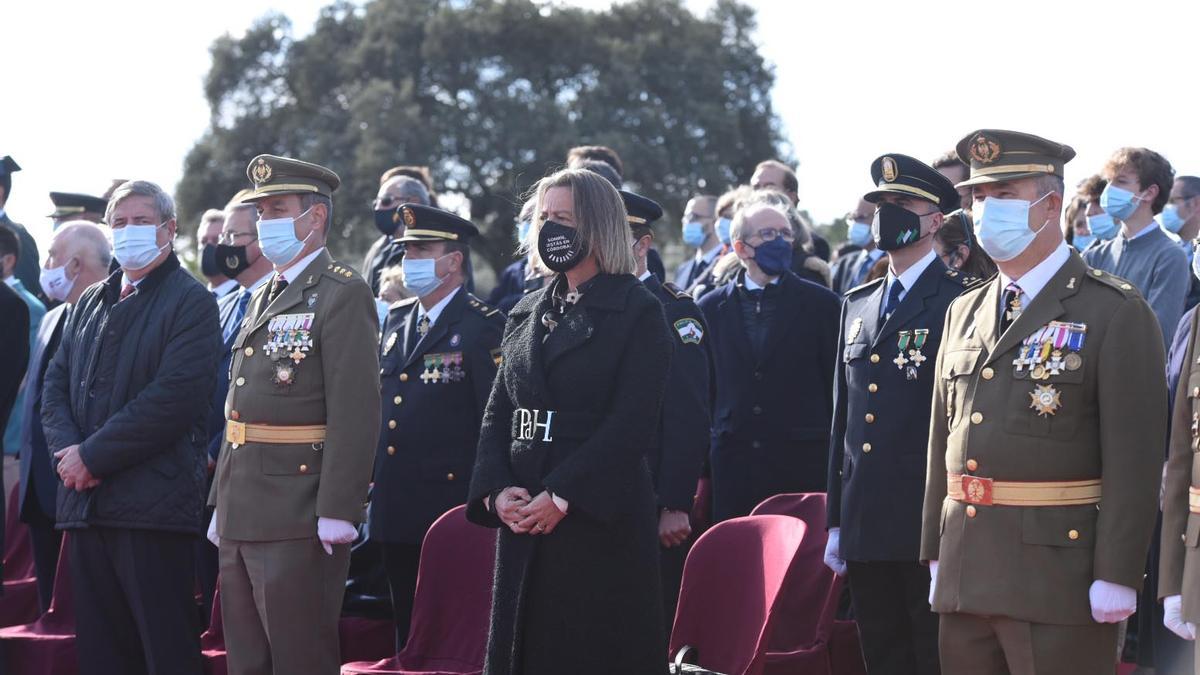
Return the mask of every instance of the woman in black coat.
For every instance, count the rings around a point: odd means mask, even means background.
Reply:
[[[564,170],[541,181],[534,226],[540,261],[558,274],[547,287],[525,296],[509,315],[502,347],[502,363],[485,412],[468,504],[468,517],[475,522],[500,529],[485,675],[645,674],[666,672],[666,656],[659,582],[656,502],[645,456],[654,443],[671,351],[670,338],[659,301],[632,275],[635,265],[623,203],[614,187],[588,171]]]

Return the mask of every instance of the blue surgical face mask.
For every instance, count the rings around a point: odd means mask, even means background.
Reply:
[[[698,221],[691,221],[683,224],[682,236],[684,243],[690,247],[697,248],[703,244],[706,238],[702,224]]]
[[[732,220],[728,218],[720,218],[717,222],[715,228],[716,233],[719,239],[723,244],[728,245],[731,243],[731,230]]]
[[[1087,216],[1090,233],[1100,240],[1108,240],[1114,238],[1119,229],[1119,226],[1112,216],[1106,213],[1103,213],[1092,216]]]
[[[791,265],[793,252],[792,245],[781,237],[764,242],[753,248],[755,252],[754,259],[760,269],[769,276],[779,276],[789,269]]]
[[[158,225],[129,224],[117,229],[112,229],[113,249],[113,254],[122,268],[128,271],[141,269],[149,266],[167,245],[161,248],[157,243],[157,230],[167,224],[165,222]]]
[[[276,267],[281,267],[293,261],[303,248],[305,242],[315,229],[308,234],[304,240],[297,239],[295,233],[295,221],[303,217],[311,211],[311,207],[295,218],[289,217],[262,220],[257,221],[257,229],[260,247],[263,253]]]
[[[1174,204],[1168,204],[1158,216],[1159,223],[1165,229],[1173,233],[1178,233],[1182,228],[1186,220],[1181,217],[1178,212],[1178,206]]]
[[[1037,231],[1029,229],[1029,212],[1031,207],[1048,197],[1050,192],[1033,202],[1020,199],[1001,199],[988,196],[984,201],[975,203],[973,210],[975,232],[984,251],[996,261],[1003,262],[1016,258],[1029,246],[1049,221],[1048,219]]]
[[[436,273],[436,262],[447,256],[443,256],[436,259],[412,259],[406,256],[401,263],[404,275],[404,285],[419,297],[425,297],[439,288],[446,277],[439,278]]]
[[[529,221],[517,222],[517,238],[518,242],[524,242],[528,235],[531,225]]]
[[[1142,198],[1131,191],[1116,186],[1110,183],[1106,187],[1100,197],[1100,206],[1107,214],[1118,220],[1124,221],[1135,212]]]
[[[1085,250],[1096,240],[1096,236],[1091,234],[1084,235],[1076,233],[1073,237],[1072,243],[1077,250],[1081,252]]]
[[[848,228],[848,240],[853,246],[864,247],[872,241],[872,224],[854,220]]]

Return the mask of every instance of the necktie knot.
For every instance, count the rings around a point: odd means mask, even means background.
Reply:
[[[885,320],[891,316],[899,305],[901,299],[901,295],[905,290],[903,285],[898,278],[893,280],[889,292],[887,302],[885,306],[884,315]]]
[[[288,285],[288,281],[281,275],[277,274],[273,279],[268,300],[268,304],[278,297]]]

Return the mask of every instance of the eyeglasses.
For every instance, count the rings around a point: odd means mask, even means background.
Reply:
[[[253,241],[257,239],[257,234],[246,232],[235,232],[231,231],[222,233],[219,239],[219,243],[226,245],[235,245],[235,243],[239,238],[250,237],[250,241]]]
[[[376,210],[382,210],[391,209],[405,203],[412,203],[413,199],[406,197],[392,197],[391,195],[375,199],[372,203],[372,207]]]
[[[790,228],[784,229],[778,229],[764,228],[756,232],[755,236],[765,242],[772,241],[781,237],[784,241],[791,242],[795,240],[795,234]]]

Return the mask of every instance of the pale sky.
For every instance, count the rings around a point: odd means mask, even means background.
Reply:
[[[869,186],[869,163],[878,155],[896,151],[930,161],[976,127],[998,127],[1035,133],[1073,146],[1080,154],[1067,168],[1068,186],[1098,170],[1110,152],[1123,145],[1144,145],[1165,154],[1180,174],[1200,174],[1200,136],[1196,135],[1197,71],[1194,46],[1200,19],[1200,3],[1151,0],[1122,5],[1078,0],[1010,0],[992,4],[960,0],[930,0],[921,2],[757,0],[762,54],[776,66],[775,105],[800,165],[800,200],[820,224],[841,216]],[[58,2],[11,2],[4,8],[1,32],[6,55],[0,111],[0,156],[11,154],[25,169],[15,176],[8,214],[27,225],[43,247],[50,234],[48,190],[101,193],[113,177],[145,178],[173,188],[181,176],[184,155],[207,126],[208,112],[201,86],[209,64],[208,46],[221,33],[240,34],[251,21],[272,9],[282,9],[292,20],[296,36],[308,33],[324,0],[291,0],[282,5],[259,0],[211,0],[183,3],[142,0],[69,0]],[[686,0],[694,10],[705,11],[713,0]],[[603,8],[608,0],[583,0],[574,4]]]

